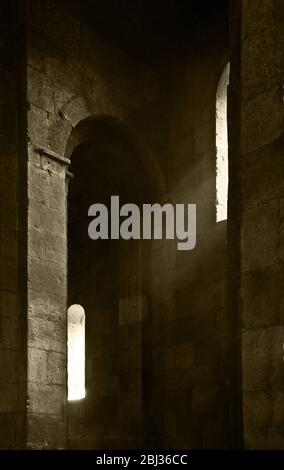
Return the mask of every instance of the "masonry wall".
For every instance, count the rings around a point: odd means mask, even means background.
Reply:
[[[26,405],[25,380],[25,361],[26,335],[25,321],[26,301],[25,297],[26,283],[25,263],[26,253],[25,215],[24,211],[26,198],[25,177],[25,165],[26,157],[24,144],[25,122],[24,104],[25,94],[25,55],[24,44],[25,40],[22,28],[23,14],[22,5],[17,1],[1,4],[0,11],[1,32],[0,59],[0,198],[1,203],[0,210],[0,369],[0,448],[20,448],[24,446],[25,438],[25,409]]]
[[[175,203],[197,203],[197,243],[194,251],[177,251],[176,241],[153,242],[152,287],[153,351],[153,394],[152,411],[154,418],[149,427],[150,445],[185,448],[226,448],[232,446],[229,417],[230,411],[230,362],[226,283],[227,267],[226,244],[226,221],[216,223],[216,145],[215,110],[218,81],[229,58],[226,16],[225,11],[223,17],[212,19],[212,23],[201,25],[197,35],[171,62],[169,122],[169,141],[167,171],[168,192],[165,200]]]
[[[29,310],[29,393],[31,397],[28,419],[30,447],[62,447],[66,446],[66,313],[67,309],[66,224],[66,170],[74,148],[82,142],[71,136],[77,125],[85,119],[90,121],[110,117],[117,123],[121,123],[138,154],[145,172],[153,202],[197,203],[197,246],[193,252],[176,252],[176,241],[153,242],[151,273],[143,268],[139,251],[123,250],[125,263],[119,262],[119,290],[109,291],[116,269],[115,265],[100,293],[102,302],[92,297],[96,290],[85,291],[87,342],[91,344],[91,335],[100,345],[100,311],[105,307],[112,312],[111,342],[119,344],[119,360],[109,375],[98,377],[99,366],[107,369],[107,361],[97,349],[98,345],[87,346],[87,389],[89,396],[84,402],[69,406],[69,445],[76,448],[149,446],[206,448],[230,446],[229,405],[230,372],[226,305],[226,223],[216,224],[216,184],[215,103],[218,81],[228,58],[226,44],[226,16],[212,22],[203,44],[197,46],[198,33],[192,43],[176,57],[170,55],[155,65],[148,65],[142,57],[134,59],[117,48],[103,43],[82,23],[57,7],[54,2],[32,2],[29,11],[28,83],[29,175]],[[90,268],[83,276],[93,276],[99,286],[111,265],[109,255],[101,253],[104,270]],[[103,168],[107,160],[104,148],[113,137],[99,141],[93,152]],[[115,410],[113,426],[109,423],[108,412],[99,416],[96,412],[96,400],[106,411],[110,402]],[[122,158],[113,181],[126,172]],[[86,182],[96,173],[96,166],[90,165]],[[146,304],[147,322],[141,321]],[[125,283],[126,278],[133,278],[132,284]],[[87,258],[93,259],[91,246]],[[134,178],[135,184],[142,180],[140,176]],[[138,321],[132,310],[142,317]],[[81,167],[77,163],[75,177]],[[119,326],[115,316],[119,311]]]
[[[155,191],[159,192],[163,182],[160,164],[165,145],[164,132],[165,127],[163,114],[160,107],[157,71],[131,58],[114,47],[105,45],[86,27],[52,2],[32,1],[28,12],[28,134],[29,138],[28,189],[29,204],[28,223],[28,305],[29,309],[28,326],[29,335],[28,346],[28,446],[34,448],[64,448],[66,444],[67,415],[66,364],[67,256],[67,220],[66,216],[67,184],[66,172],[72,152],[67,145],[68,139],[78,124],[86,119],[110,118],[128,130],[130,140],[136,142],[143,168],[154,183]],[[83,408],[69,406],[70,416],[70,447],[118,446],[117,431],[107,421],[110,412],[100,417],[96,411],[96,404],[90,415],[92,398],[85,413]],[[135,386],[132,395],[121,389],[120,436],[120,446],[137,446],[140,441],[141,413],[141,386]],[[100,402],[105,410],[109,395],[115,399],[118,377],[116,373],[106,380],[98,377],[98,367],[107,366],[106,360],[92,371],[97,345],[92,344],[87,351],[87,380],[89,397],[94,390],[93,400],[98,399],[96,393],[102,395]],[[132,360],[137,360],[138,374],[141,374],[140,358],[141,350],[139,333],[133,351],[127,345],[136,335],[136,317],[119,326],[119,332],[112,330],[115,338],[125,344],[129,354],[120,355],[119,361],[124,360],[120,368],[126,371]],[[109,306],[113,316],[112,321],[117,326],[120,318],[127,318],[133,291],[120,295],[125,298],[111,308],[116,299],[110,300]],[[99,338],[100,320],[96,331],[95,320],[90,320],[95,314],[97,299],[90,302],[91,291],[86,298],[86,309],[87,341],[94,330],[94,340],[103,341]],[[95,279],[104,272],[91,270],[87,275],[93,275]],[[100,294],[109,297],[108,285]],[[73,150],[81,142],[70,144]],[[138,279],[139,270],[137,266],[137,272],[132,274]],[[72,415],[75,420],[75,428],[72,424]],[[107,268],[107,258],[102,258]],[[131,369],[136,375],[136,365]]]
[[[68,304],[77,303],[83,305],[86,312],[86,398],[77,402],[68,402],[68,424],[69,444],[70,448],[141,448],[142,438],[143,338],[143,326],[147,321],[147,303],[149,296],[143,281],[143,266],[142,257],[146,255],[142,240],[89,240],[87,229],[92,219],[87,216],[89,206],[95,202],[103,203],[110,209],[111,195],[119,195],[121,205],[130,201],[139,205],[148,200],[147,189],[148,185],[144,170],[134,149],[127,140],[116,127],[112,127],[106,122],[86,122],[85,126],[91,129],[92,139],[77,147],[72,154],[72,171],[74,175],[69,184],[68,205],[68,250],[69,254],[68,283]]]
[[[241,74],[242,99],[241,104],[241,195],[242,206],[241,223],[241,281],[242,323],[243,328],[242,339],[243,395],[244,429],[244,441],[247,448],[275,449],[283,447],[283,384],[284,373],[283,356],[283,171],[283,46],[284,17],[283,4],[279,1],[249,1],[243,0],[241,14],[241,45],[242,49]]]
[[[126,448],[135,447],[186,448],[230,448],[244,444],[248,448],[283,448],[283,318],[282,305],[283,257],[282,248],[283,216],[283,6],[279,0],[243,0],[232,2],[231,45],[232,79],[229,96],[229,138],[230,177],[228,239],[226,222],[216,223],[215,99],[218,81],[229,58],[226,11],[211,17],[191,31],[190,41],[151,62],[138,54],[136,58],[96,36],[81,19],[51,0],[31,0],[27,13],[27,61],[22,45],[26,43],[19,26],[24,14],[16,1],[1,9],[1,126],[0,192],[1,196],[0,440],[2,448]],[[131,179],[131,187],[124,197],[141,201],[197,203],[197,246],[193,252],[176,251],[176,241],[155,241],[151,244],[123,242],[97,251],[80,239],[72,228],[68,267],[68,191],[75,187],[68,172],[71,163],[75,167],[74,182],[80,181],[77,196],[88,186],[87,199],[110,196],[115,173],[118,192]],[[79,403],[67,404],[66,322],[67,306],[76,301],[86,309],[87,345],[87,398]],[[127,152],[122,145],[118,153],[114,128],[127,141]],[[92,123],[91,129],[77,132],[81,122]],[[92,174],[101,176],[93,192]],[[132,154],[139,165],[132,167]],[[75,253],[82,253],[83,265]],[[243,334],[239,338],[240,319]],[[83,208],[94,201],[84,201]],[[84,160],[86,148],[91,151]],[[87,220],[81,220],[87,231]]]

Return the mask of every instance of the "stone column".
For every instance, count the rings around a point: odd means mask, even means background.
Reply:
[[[66,335],[67,299],[67,231],[66,190],[66,172],[69,161],[49,150],[30,145],[28,155],[28,286],[27,349],[27,448],[66,448],[66,402],[67,398],[66,383],[66,360],[67,340]]]
[[[282,0],[242,0],[241,43],[241,82],[242,86],[241,115],[241,188],[242,206],[241,229],[241,290],[242,312],[242,348],[244,437],[246,447],[252,449],[284,449],[284,365],[283,358],[284,324],[283,310],[284,300],[284,237],[284,189],[283,128],[284,108],[283,103],[284,53],[284,9]]]

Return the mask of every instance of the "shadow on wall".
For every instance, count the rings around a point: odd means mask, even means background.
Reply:
[[[150,277],[146,266],[150,261],[150,255],[145,256],[148,245],[141,240],[102,240],[92,241],[88,236],[88,209],[91,204],[99,202],[109,206],[111,195],[119,195],[122,203],[132,202],[138,205],[151,200],[151,187],[150,180],[139,156],[132,143],[119,128],[108,124],[104,121],[94,123],[86,122],[81,126],[83,140],[78,140],[71,157],[73,177],[69,183],[68,206],[68,304],[83,305],[86,312],[86,395],[84,399],[68,402],[68,436],[69,448],[129,448],[141,446],[142,418],[141,412],[142,402],[141,388],[142,372],[142,324],[149,295],[146,284]],[[80,372],[82,381],[83,347],[83,309],[69,310],[71,355],[77,347],[81,356]],[[84,391],[81,382],[79,398],[83,398]],[[71,371],[69,386],[73,376]],[[71,356],[68,369],[72,360]],[[74,373],[77,367],[76,361]]]

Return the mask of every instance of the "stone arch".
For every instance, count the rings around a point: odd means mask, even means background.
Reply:
[[[130,121],[126,112],[120,107],[114,110],[112,105],[104,101],[89,104],[83,95],[73,95],[60,109],[54,117],[50,117],[47,132],[47,149],[63,157],[69,159],[76,145],[79,145],[86,137],[90,138],[92,131],[97,123],[103,123],[110,128],[116,128],[134,147],[145,168],[152,183],[153,191],[156,196],[163,197],[166,193],[166,179],[160,163],[154,151],[151,147],[140,134],[139,130]]]
[[[74,149],[84,141],[93,141],[96,128],[103,126],[111,131],[115,131],[123,138],[128,141],[135,151],[143,166],[148,176],[149,181],[152,187],[153,197],[163,197],[166,192],[166,180],[160,164],[151,148],[147,145],[139,135],[139,133],[126,121],[124,121],[119,117],[109,114],[91,115],[87,114],[85,118],[80,120],[74,128],[73,126],[67,139],[64,154],[65,158],[70,159]]]
[[[151,200],[155,191],[153,178],[150,177],[132,134],[118,119],[108,115],[82,120],[71,132],[65,149],[65,159],[71,161],[71,170],[74,176],[69,182],[68,199],[68,304],[81,303],[86,310],[86,399],[81,403],[68,402],[68,416],[71,432],[68,437],[69,447],[79,444],[85,435],[89,435],[90,446],[95,446],[95,435],[107,443],[114,442],[119,446],[130,437],[130,430],[125,427],[123,420],[127,414],[126,405],[128,399],[135,401],[137,405],[133,411],[132,419],[135,424],[135,438],[139,439],[139,435],[142,400],[141,389],[133,390],[130,398],[124,384],[142,380],[142,340],[147,310],[147,288],[145,278],[149,284],[148,266],[150,255],[142,240],[103,240],[91,241],[88,236],[88,206],[96,202],[104,203],[109,208],[111,195],[119,195],[123,202],[143,203]],[[72,434],[72,429],[78,428],[79,420],[82,424],[82,432]],[[135,339],[129,344],[129,336]]]

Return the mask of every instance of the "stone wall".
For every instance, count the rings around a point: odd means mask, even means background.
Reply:
[[[283,448],[284,440],[283,432],[284,374],[283,351],[283,200],[283,95],[283,48],[284,14],[282,1],[254,1],[242,0],[241,40],[242,46],[241,81],[242,90],[241,113],[241,196],[242,208],[241,231],[241,269],[242,275],[241,290],[242,312],[242,350],[244,433],[245,447],[250,448]]]
[[[98,120],[106,118],[123,125],[137,146],[143,169],[155,183],[155,192],[160,192],[163,181],[160,165],[165,145],[164,133],[165,125],[159,99],[160,91],[158,87],[157,70],[131,58],[115,47],[105,45],[85,26],[62,10],[53,2],[32,1],[28,13],[28,134],[29,140],[28,189],[29,204],[28,221],[28,305],[29,309],[28,326],[29,339],[28,344],[28,446],[33,447],[61,448],[66,446],[66,318],[67,304],[66,209],[67,191],[66,170],[74,148],[87,140],[73,141],[73,129],[84,120]],[[107,367],[107,358],[95,362],[96,355],[102,355],[93,344],[96,339],[101,345],[103,338],[99,334],[100,325],[99,314],[97,329],[95,319],[96,311],[107,307],[107,302],[96,305],[97,299],[89,299],[94,293],[91,286],[81,303],[86,304],[88,388],[91,401],[86,400],[86,414],[83,407],[70,405],[70,445],[74,447],[117,446],[117,431],[107,422],[108,397],[115,399],[116,389],[119,378],[117,373],[106,379],[97,377],[97,367]],[[141,426],[141,385],[132,396],[121,391],[120,445],[127,447],[127,442],[132,446],[140,442],[140,431],[133,431]],[[112,315],[117,317],[111,320],[118,330],[118,312],[123,319],[130,308],[127,303],[133,292],[121,293],[121,302],[116,304]],[[122,321],[119,332],[112,329],[115,340],[123,343],[136,334],[133,324],[133,333],[125,332],[131,326]],[[135,350],[119,355],[120,367],[126,369],[133,354],[138,361],[141,354],[140,339]],[[110,277],[100,293],[110,300],[108,308],[112,310],[114,301],[109,296]],[[92,158],[103,162],[105,157],[101,146],[109,141],[102,141]],[[85,276],[93,275],[95,280],[101,275],[103,280],[108,272],[96,271],[94,263],[93,271],[85,272]],[[130,428],[124,418],[133,415],[127,399],[132,401],[135,410]],[[95,167],[89,166],[89,176],[96,176]],[[102,396],[98,404],[103,408],[96,410],[96,402],[98,394]],[[85,181],[80,191],[83,196],[86,189]],[[112,264],[104,259],[104,269]],[[87,236],[87,220],[84,219],[85,234]],[[93,340],[89,342],[90,333],[95,331]],[[81,433],[76,427],[81,419]],[[72,426],[73,411],[77,420]],[[134,276],[138,276],[140,269],[138,265]],[[90,189],[95,184],[90,180]],[[91,252],[86,256],[92,260]],[[71,144],[67,143],[71,134]],[[124,177],[125,188],[128,183]]]
[[[65,1],[31,0],[24,12],[25,3],[14,0],[1,7],[0,178],[1,211],[0,242],[1,255],[0,368],[0,447],[7,448],[217,448],[258,448],[283,448],[283,252],[282,247],[283,225],[283,7],[280,0],[232,0],[229,45],[227,9],[217,10],[197,21],[187,34],[157,56],[142,54],[142,43],[137,55],[117,46],[111,36],[98,35],[74,9],[72,15]],[[109,205],[109,197],[117,192],[124,202],[197,203],[197,245],[194,251],[177,251],[176,241],[97,243],[87,239],[87,206],[99,200]],[[215,104],[218,81],[228,60],[232,63],[229,93],[229,222],[216,223],[216,189]],[[66,322],[68,305],[81,302],[86,312],[86,399],[76,403],[67,403]]]
[[[174,203],[197,203],[197,242],[194,251],[177,251],[176,241],[153,242],[152,286],[153,352],[153,398],[151,411],[155,420],[150,420],[148,445],[172,448],[227,448],[230,444],[229,407],[230,367],[228,363],[228,323],[226,303],[226,221],[216,223],[216,145],[215,108],[218,82],[228,59],[226,20],[214,18],[214,25],[203,24],[188,46],[184,45],[183,52],[172,60],[169,84],[169,124],[167,172],[168,191],[165,200]],[[200,45],[201,35],[204,39]]]
[[[80,144],[94,141],[94,136],[75,135],[78,124],[85,120],[97,122],[106,118],[122,126],[140,159],[146,175],[152,201],[197,204],[198,231],[197,248],[192,252],[176,252],[176,241],[153,242],[151,268],[142,269],[139,252],[121,249],[118,266],[111,267],[110,255],[102,251],[102,268],[85,268],[92,258],[96,267],[95,250],[89,245],[83,267],[69,286],[70,304],[74,288],[80,286],[80,302],[86,310],[87,344],[87,396],[84,402],[69,405],[69,446],[81,448],[149,446],[172,447],[227,447],[229,395],[228,333],[226,306],[226,223],[216,224],[216,206],[215,100],[218,82],[227,60],[226,26],[216,38],[216,25],[214,21],[203,46],[196,46],[200,32],[178,60],[170,55],[154,65],[131,57],[117,48],[103,43],[84,25],[51,2],[33,2],[29,11],[28,82],[29,182],[29,313],[29,395],[29,446],[64,447],[66,410],[66,291],[66,169],[67,159],[74,159],[73,149]],[[107,177],[111,195],[117,179],[125,182],[134,179],[136,185],[143,181],[141,171],[129,170],[115,146],[106,150],[114,136],[103,138],[103,129],[98,130],[100,137],[89,152],[89,157],[100,163],[89,163],[78,153],[75,180],[86,172],[80,194],[91,188],[103,168],[97,184],[103,180],[106,196]],[[100,333],[105,310],[111,311],[112,321],[109,338]],[[112,179],[107,152],[120,162]],[[100,376],[100,370],[117,357],[119,362]],[[90,279],[102,287],[96,299]],[[147,321],[142,322],[137,317],[146,307]],[[108,343],[116,344],[112,353],[103,351]],[[63,17],[64,28],[58,28],[57,19]],[[88,190],[89,200],[100,195]],[[146,190],[140,193],[141,201],[149,196]],[[120,282],[119,289],[114,276],[118,269]],[[221,27],[227,21],[220,17]],[[134,280],[129,286],[124,279]],[[110,424],[110,408],[114,419]],[[212,56],[208,61],[209,44]]]
[[[26,163],[25,142],[26,127],[25,120],[25,86],[26,82],[25,65],[25,39],[22,27],[23,9],[20,1],[2,2],[0,9],[1,34],[0,47],[0,158],[0,274],[0,448],[19,448],[24,446],[25,438],[25,419],[26,397],[25,389],[26,309],[25,293],[26,289],[26,232],[25,221],[26,187],[25,167]]]
[[[81,138],[87,138],[86,128],[90,129],[89,139],[76,148],[72,155],[72,171],[74,175],[69,184],[68,205],[68,249],[69,253],[68,284],[68,304],[78,303],[82,305],[86,312],[86,398],[78,402],[69,402],[68,409],[69,446],[73,448],[134,448],[141,447],[142,422],[143,326],[146,320],[147,295],[143,280],[143,241],[103,240],[92,241],[88,237],[87,228],[90,221],[87,215],[89,206],[95,202],[103,203],[110,209],[111,195],[119,195],[121,204],[131,201],[138,204],[148,199],[147,190],[148,185],[144,170],[133,147],[117,127],[104,120],[93,122],[87,122],[81,125],[82,132]]]

